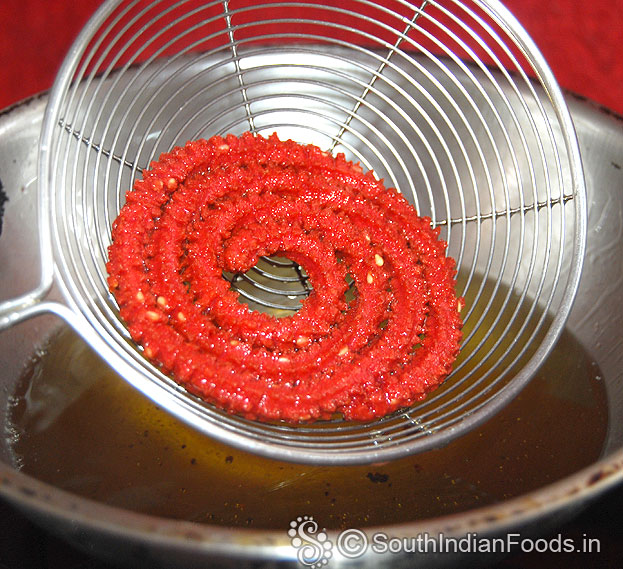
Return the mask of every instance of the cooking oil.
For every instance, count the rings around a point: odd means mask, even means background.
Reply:
[[[15,463],[22,471],[62,489],[121,508],[164,517],[225,526],[282,529],[298,516],[311,514],[324,528],[333,529],[398,523],[456,513],[515,497],[557,480],[593,463],[599,456],[605,440],[608,420],[605,389],[600,371],[573,336],[565,332],[540,371],[516,399],[483,426],[440,449],[380,465],[327,467],[291,464],[254,456],[209,439],[176,420],[129,386],[72,331],[63,327],[51,338],[45,350],[38,353],[25,372],[14,395],[10,417]]]

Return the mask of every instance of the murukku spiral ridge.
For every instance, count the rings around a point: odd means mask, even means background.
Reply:
[[[142,346],[146,357],[193,393],[222,408],[254,419],[296,422],[330,418],[337,413],[350,420],[371,420],[421,400],[447,377],[459,350],[462,324],[459,313],[462,302],[455,294],[455,264],[427,218],[420,217],[405,198],[341,155],[333,157],[314,146],[248,134],[193,141],[162,155],[136,182],[113,226],[108,265],[108,284],[133,339]],[[281,318],[248,308],[223,276],[223,271],[243,273],[256,264],[260,256],[282,255],[303,266],[313,289],[294,315]],[[347,278],[354,280],[354,299],[346,301]]]

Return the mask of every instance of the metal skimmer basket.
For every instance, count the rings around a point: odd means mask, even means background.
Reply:
[[[42,280],[36,291],[2,305],[2,326],[45,312],[59,314],[124,378],[161,406],[207,434],[235,446],[275,458],[313,463],[342,464],[382,461],[440,446],[482,423],[515,396],[534,374],[561,333],[579,282],[586,229],[586,200],[581,162],[573,126],[562,95],[542,56],[513,16],[498,1],[444,0],[423,2],[348,0],[322,2],[165,0],[115,0],[104,3],[79,36],[63,64],[49,98],[41,140],[39,173]],[[161,153],[193,139],[247,131],[315,144],[332,153],[342,152],[403,193],[440,231],[458,265],[458,295],[465,297],[463,350],[445,384],[421,403],[368,425],[337,420],[297,426],[255,422],[225,413],[197,399],[151,365],[131,341],[106,284],[106,264],[111,225],[136,177]],[[284,258],[264,259],[246,275],[226,275],[252,308],[291,314],[310,291],[304,270]],[[62,292],[62,302],[49,299],[53,289]]]

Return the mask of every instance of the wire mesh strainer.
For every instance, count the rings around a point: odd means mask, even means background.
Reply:
[[[560,91],[541,55],[512,15],[498,2],[441,0],[421,2],[349,0],[329,3],[268,1],[118,0],[105,2],[79,36],[63,64],[50,95],[42,133],[39,170],[42,276],[39,288],[1,306],[2,327],[45,311],[61,315],[128,381],[166,409],[207,434],[241,448],[281,459],[331,464],[381,461],[440,446],[483,422],[518,393],[546,357],[562,329],[578,285],[584,248],[586,207],[581,163],[573,126]],[[249,131],[312,144],[359,162],[400,191],[438,228],[458,266],[457,294],[465,298],[463,347],[454,370],[442,388],[409,409],[369,424],[329,421],[306,426],[258,423],[228,414],[198,400],[147,362],[129,337],[106,285],[106,264],[111,225],[134,181],[159,154],[192,139]],[[266,258],[245,275],[224,275],[254,309],[291,314],[310,291],[306,273],[285,258]],[[53,284],[63,292],[64,304],[46,300]]]

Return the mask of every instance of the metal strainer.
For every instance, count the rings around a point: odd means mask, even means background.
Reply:
[[[417,2],[356,0],[294,2],[235,0],[111,0],[104,3],[81,33],[63,64],[50,95],[41,138],[39,175],[42,276],[38,289],[0,306],[2,327],[47,311],[60,315],[126,380],[168,411],[207,434],[235,446],[275,458],[313,463],[342,464],[384,461],[439,446],[482,423],[518,393],[547,356],[562,329],[579,282],[586,230],[586,202],[581,162],[573,126],[562,95],[542,56],[513,16],[498,1],[446,0]],[[253,422],[221,411],[197,399],[151,365],[131,341],[107,287],[105,266],[111,225],[136,177],[161,153],[192,139],[252,131],[344,153],[402,192],[440,231],[458,265],[458,294],[466,299],[463,347],[452,374],[440,389],[409,409],[367,424],[328,421],[306,426]],[[224,275],[253,308],[287,315],[310,290],[304,270],[284,258],[266,258],[245,275]],[[49,300],[52,289],[61,291],[64,302]]]

